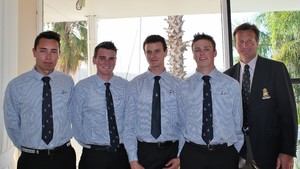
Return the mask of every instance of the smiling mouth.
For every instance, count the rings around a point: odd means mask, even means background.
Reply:
[[[48,65],[52,65],[52,63],[50,62],[46,62],[43,64]]]

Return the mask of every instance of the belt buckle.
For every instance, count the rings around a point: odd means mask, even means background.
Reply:
[[[162,142],[158,142],[157,144],[158,148],[163,148],[164,147],[164,143]]]
[[[213,151],[214,149],[214,145],[212,145],[208,144],[207,147],[208,150]]]
[[[53,154],[52,150],[54,149],[48,149],[47,152],[48,156],[52,156]]]
[[[245,127],[242,128],[242,129],[245,135],[248,135],[249,130],[249,126]]]
[[[111,146],[107,146],[106,149],[106,151],[110,152],[114,151],[113,150]]]

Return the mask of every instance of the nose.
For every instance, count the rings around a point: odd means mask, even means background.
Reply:
[[[153,53],[149,53],[148,56],[148,58],[152,59],[156,57],[154,56],[156,56],[154,52]]]
[[[106,64],[110,64],[112,61],[109,59],[105,59],[104,62]]]
[[[202,55],[204,54],[204,50],[199,50],[199,54]]]
[[[249,42],[246,41],[242,43],[241,46],[244,47],[245,47],[249,46]]]
[[[51,52],[46,52],[46,59],[51,59]]]

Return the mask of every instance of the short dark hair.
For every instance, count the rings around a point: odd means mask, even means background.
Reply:
[[[161,42],[163,46],[163,50],[166,51],[167,49],[167,45],[165,40],[162,36],[158,35],[151,35],[149,36],[145,39],[145,40],[143,44],[143,49],[145,52],[145,48],[146,44],[154,43],[159,42]]]
[[[59,49],[60,47],[60,35],[57,33],[53,31],[44,31],[46,32],[41,32],[36,38],[34,42],[34,48],[35,50],[38,45],[40,41],[40,39],[44,38],[48,39],[52,39],[57,41],[59,45]]]
[[[115,45],[112,41],[105,41],[103,42],[102,42],[95,47],[94,52],[94,57],[98,56],[97,55],[98,50],[101,48],[103,48],[108,50],[112,50],[116,52],[117,54],[117,49]]]
[[[244,23],[236,27],[233,33],[234,40],[235,40],[235,36],[238,31],[249,30],[255,31],[254,32],[256,35],[256,40],[259,41],[260,32],[256,25],[255,24],[251,24],[246,22],[247,23]]]
[[[204,33],[200,34],[201,33],[197,33],[193,36],[195,37],[193,38],[191,47],[193,48],[194,43],[199,40],[204,40],[202,39],[210,41],[212,43],[214,51],[215,49],[216,51],[216,44],[212,36],[208,35]]]

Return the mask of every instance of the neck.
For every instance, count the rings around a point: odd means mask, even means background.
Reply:
[[[215,66],[211,67],[197,67],[196,70],[201,73],[205,75],[209,75],[209,73],[211,73],[215,68]]]
[[[158,67],[149,67],[149,70],[155,75],[159,75],[163,72],[165,71],[165,67],[160,68]]]
[[[109,75],[102,75],[98,74],[98,78],[99,77],[105,81],[106,82],[108,82],[113,76],[113,74]]]

